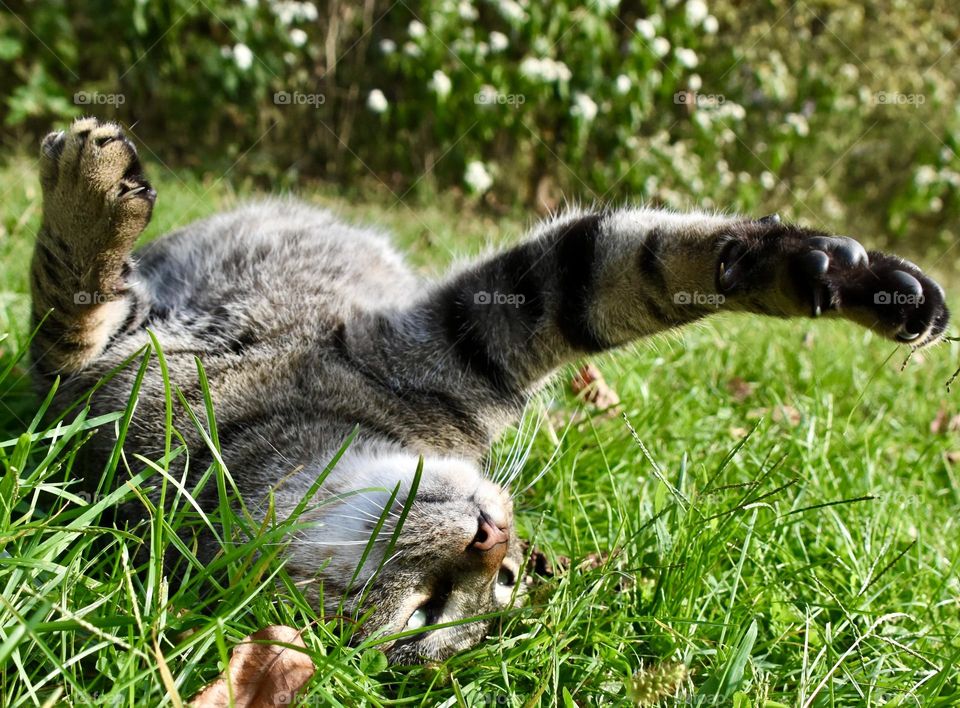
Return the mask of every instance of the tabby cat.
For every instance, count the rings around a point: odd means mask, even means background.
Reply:
[[[42,386],[61,376],[63,402],[79,395],[150,343],[148,328],[162,345],[171,378],[195,410],[204,410],[195,356],[203,361],[217,416],[222,457],[245,500],[256,510],[274,489],[280,517],[292,510],[354,429],[360,432],[324,483],[308,512],[309,529],[288,540],[285,568],[313,594],[346,595],[356,612],[359,595],[383,559],[385,544],[378,542],[355,582],[350,583],[373,527],[398,484],[400,491],[381,534],[389,538],[422,458],[419,486],[391,557],[368,587],[363,609],[371,611],[361,635],[424,629],[384,645],[394,662],[441,659],[481,641],[488,629],[488,620],[432,629],[428,626],[495,612],[516,600],[522,554],[508,489],[483,472],[489,447],[558,368],[576,359],[692,322],[721,310],[776,316],[843,317],[914,348],[939,340],[949,320],[942,289],[916,266],[896,256],[865,250],[857,241],[761,218],[637,208],[568,211],[544,221],[516,246],[433,282],[423,281],[377,231],[343,223],[330,213],[290,200],[261,201],[193,224],[133,251],[134,243],[150,219],[155,197],[133,145],[117,125],[86,117],[44,139],[41,151],[42,221],[31,269],[33,314],[39,327],[32,354]],[[165,409],[162,376],[155,356],[148,367],[124,449],[156,459],[163,451]],[[137,373],[137,365],[122,368],[91,398],[95,414],[123,409]],[[208,448],[178,403],[174,417],[193,457],[203,458]],[[93,438],[94,451],[105,459],[116,437],[112,427]],[[216,489],[208,489],[197,499],[202,508],[217,507]],[[186,486],[191,489],[206,466],[193,461]]]

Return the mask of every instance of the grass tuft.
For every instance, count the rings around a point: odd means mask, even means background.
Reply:
[[[263,627],[278,624],[301,628],[317,672],[303,698],[310,705],[594,705],[688,701],[692,705],[900,705],[951,706],[960,702],[956,667],[960,661],[960,552],[958,548],[960,431],[930,422],[960,412],[960,401],[942,387],[960,359],[960,343],[954,341],[915,356],[901,372],[899,349],[849,325],[720,317],[679,336],[663,337],[595,362],[620,396],[623,418],[582,407],[561,383],[550,391],[518,442],[508,435],[493,454],[510,460],[529,445],[528,459],[515,483],[520,529],[559,571],[534,583],[528,604],[500,619],[497,638],[439,665],[389,668],[372,642],[353,648],[341,619],[309,604],[281,565],[279,550],[313,502],[311,494],[291,517],[256,526],[239,508],[229,472],[216,453],[195,489],[181,483],[191,459],[172,420],[159,458],[128,458],[118,447],[104,468],[104,483],[92,494],[79,489],[73,469],[93,430],[108,426],[124,439],[139,387],[126,408],[94,420],[82,401],[59,419],[49,416],[50,397],[33,392],[23,357],[29,336],[24,268],[37,223],[39,194],[15,164],[0,170],[6,254],[0,273],[5,309],[0,346],[0,703],[7,705],[170,705],[189,698],[219,675],[237,641]],[[473,253],[521,228],[450,216],[438,207],[417,213],[341,206],[347,216],[391,225],[432,271],[447,263],[447,244]],[[196,208],[185,187],[160,174],[157,234],[180,214],[212,213],[234,197],[215,187]],[[209,484],[225,502],[201,521],[218,534],[218,552],[208,564],[176,532],[196,520],[195,497]],[[208,397],[188,417],[211,451],[218,451],[215,409]],[[110,525],[112,509],[130,499],[141,506],[143,523],[126,529]],[[185,581],[172,590],[159,559],[170,552],[179,559]],[[154,346],[127,364],[136,368],[163,354]],[[168,511],[150,502],[149,490],[166,490]],[[185,405],[174,386],[165,391],[171,406]],[[136,483],[115,486],[121,471]],[[340,598],[326,597],[328,611]]]

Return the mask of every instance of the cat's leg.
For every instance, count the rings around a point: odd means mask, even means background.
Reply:
[[[949,318],[941,288],[914,265],[895,256],[867,251],[856,241],[783,224],[774,218],[756,220],[701,214],[681,214],[649,209],[629,209],[601,213],[565,215],[538,228],[528,241],[451,277],[411,312],[401,316],[398,325],[405,346],[419,348],[418,358],[436,371],[440,360],[459,373],[459,381],[478,382],[505,397],[521,396],[560,365],[586,353],[603,351],[726,309],[778,316],[844,317],[895,340],[921,345],[940,338]]]
[[[75,121],[68,131],[49,134],[41,145],[42,221],[31,266],[31,281],[34,323],[42,323],[32,345],[35,366],[45,375],[76,372],[101,354],[113,336],[141,324],[149,308],[146,293],[136,276],[136,270],[130,254],[134,242],[149,221],[156,194],[144,177],[136,150],[117,125],[86,118]]]

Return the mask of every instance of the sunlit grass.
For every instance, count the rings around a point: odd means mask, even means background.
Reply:
[[[307,688],[310,705],[538,705],[622,704],[676,688],[698,705],[955,705],[960,696],[954,668],[960,658],[958,515],[960,433],[948,424],[960,403],[943,385],[960,360],[956,343],[917,356],[900,372],[905,351],[844,323],[787,323],[728,316],[596,361],[623,401],[617,414],[580,408],[561,379],[529,414],[544,416],[519,487],[523,488],[552,460],[551,470],[518,498],[520,530],[559,568],[568,556],[571,568],[535,582],[526,607],[502,619],[495,638],[438,666],[384,668],[374,645],[349,646],[350,630],[332,611],[339,598],[326,598],[326,612],[309,605],[284,570],[276,550],[298,519],[277,519],[262,529],[224,504],[207,517],[224,546],[210,565],[194,561],[195,549],[176,540],[177,529],[198,522],[188,500],[196,490],[176,487],[189,456],[170,429],[169,453],[156,460],[113,456],[104,479],[127,466],[139,489],[105,484],[99,495],[81,494],[71,470],[92,428],[110,426],[122,434],[131,408],[91,421],[81,404],[58,424],[32,389],[21,354],[27,340],[26,265],[39,216],[39,195],[26,164],[0,171],[2,250],[0,288],[9,313],[0,350],[0,690],[4,705],[173,705],[159,667],[166,667],[183,702],[218,675],[236,641],[269,624],[300,627],[318,672]],[[350,217],[391,227],[427,269],[449,262],[452,251],[474,253],[517,234],[520,224],[462,212],[440,200],[437,206],[349,206],[326,190],[310,196]],[[161,195],[149,238],[238,199],[223,181],[177,179],[158,169],[152,175]],[[139,504],[145,521],[133,530],[114,529],[108,511],[123,498]],[[216,406],[192,410],[192,424],[216,447]],[[174,590],[165,577],[162,557],[172,549],[185,571],[185,582]],[[214,463],[204,481],[230,494],[229,470]],[[174,506],[164,512],[145,491],[164,487]],[[938,433],[930,428],[942,406],[948,414]],[[170,406],[183,405],[172,387]]]

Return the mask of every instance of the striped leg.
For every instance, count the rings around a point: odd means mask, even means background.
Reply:
[[[41,182],[43,190],[43,218],[31,266],[31,283],[34,320],[43,322],[33,343],[34,363],[43,375],[77,372],[100,354],[114,335],[141,322],[147,309],[145,292],[137,281],[130,253],[133,243],[149,221],[156,194],[144,178],[136,150],[118,126],[89,118],[76,120],[68,131],[50,134],[44,139],[41,150]]]
[[[649,209],[632,209],[594,214],[568,214],[538,228],[526,242],[450,278],[405,320],[407,331],[427,326],[431,333],[418,339],[436,348],[423,354],[429,362],[451,353],[457,367],[494,390],[512,396],[529,389],[560,365],[587,353],[618,347],[633,340],[685,324],[722,309],[778,316],[841,316],[895,339],[921,345],[939,339],[949,318],[941,288],[911,263],[882,253],[868,253],[856,241],[783,224],[776,217],[754,220],[695,213],[686,215]]]

